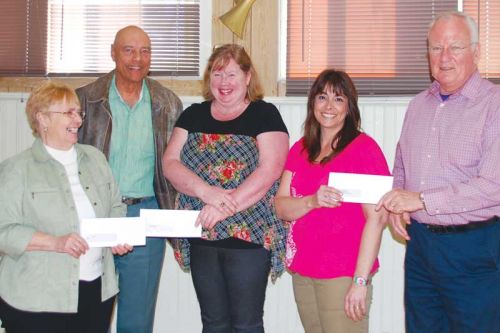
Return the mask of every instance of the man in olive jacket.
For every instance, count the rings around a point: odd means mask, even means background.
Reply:
[[[151,60],[151,43],[149,37],[140,27],[128,26],[117,32],[110,54],[116,65],[114,70],[93,82],[77,90],[82,110],[87,113],[79,132],[79,142],[96,146],[106,155],[123,197],[122,201],[127,205],[127,217],[139,216],[140,209],[173,209],[176,192],[172,186],[162,175],[162,155],[165,150],[175,122],[182,110],[182,103],[176,95],[156,81],[147,77]],[[165,240],[161,238],[147,238],[145,247],[135,247],[133,252],[121,257],[115,256],[115,262],[119,277],[119,286],[117,328],[118,333],[152,333],[156,301],[165,248]]]

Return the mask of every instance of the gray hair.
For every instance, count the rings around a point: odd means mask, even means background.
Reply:
[[[456,11],[450,11],[439,14],[429,25],[427,37],[428,37],[430,32],[436,23],[441,20],[448,20],[452,18],[460,18],[464,20],[469,29],[471,40],[471,44],[477,45],[479,41],[479,34],[478,27],[474,19],[470,16],[462,12]]]

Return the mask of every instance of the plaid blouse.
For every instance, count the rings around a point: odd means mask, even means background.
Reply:
[[[261,133],[268,131],[287,131],[279,113],[273,105],[262,101],[250,103],[246,111],[234,121],[220,122],[211,117],[210,110],[210,102],[193,105],[182,114],[176,126],[187,129],[189,134],[181,153],[181,162],[211,186],[217,186],[227,189],[237,188],[258,167],[259,157],[256,136]],[[285,245],[287,231],[284,224],[276,216],[274,206],[274,197],[279,185],[277,180],[262,198],[252,206],[220,222],[211,230],[203,229],[202,238],[208,240],[220,240],[233,237],[245,241],[261,245],[271,252],[271,277],[273,281],[284,271]],[[188,269],[190,263],[189,258],[189,241],[185,239],[173,239],[175,257],[183,269]],[[201,210],[204,205],[202,201],[194,197],[179,193],[176,203],[176,209]],[[233,129],[233,133],[228,132]]]

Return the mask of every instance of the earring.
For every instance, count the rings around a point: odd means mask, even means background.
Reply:
[[[44,127],[43,130],[45,133],[46,131],[47,133],[48,127]]]

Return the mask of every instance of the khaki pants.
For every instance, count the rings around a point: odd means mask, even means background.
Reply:
[[[292,274],[293,282],[294,294],[302,324],[306,333],[368,333],[368,314],[361,322],[355,322],[348,318],[344,311],[344,298],[347,291],[352,282],[351,278],[345,277],[330,279],[317,279],[305,277],[295,273],[296,274]],[[367,308],[369,312],[372,296],[372,285],[368,286],[367,303]]]

